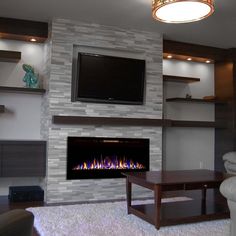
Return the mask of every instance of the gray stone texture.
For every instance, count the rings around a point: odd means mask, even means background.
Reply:
[[[48,78],[47,88],[48,92],[44,97],[42,109],[42,138],[48,140],[48,153],[46,187],[46,201],[49,203],[59,202],[96,201],[100,200],[125,199],[125,179],[104,179],[70,180],[66,180],[66,162],[67,136],[80,136],[140,138],[150,138],[150,168],[153,170],[160,170],[162,166],[162,127],[134,126],[114,126],[106,125],[102,126],[90,125],[58,125],[52,124],[52,115],[61,115],[111,117],[142,118],[162,118],[162,37],[158,34],[147,32],[134,31],[94,24],[83,23],[70,20],[60,19],[53,19],[51,27],[51,40],[47,45],[46,62],[45,73]],[[71,103],[71,86],[73,53],[81,48],[87,48],[95,51],[99,51],[103,50],[113,55],[136,55],[141,58],[146,60],[146,77],[145,100],[144,105],[127,105],[78,102]],[[150,192],[137,187],[134,190],[135,196],[141,198],[150,196]]]

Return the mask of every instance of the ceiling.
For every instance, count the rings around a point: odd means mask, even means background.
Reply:
[[[140,30],[151,31],[163,34],[165,39],[192,43],[225,48],[229,48],[236,47],[236,0],[215,0],[215,13],[210,17],[204,20],[198,22],[183,24],[168,24],[155,21],[151,15],[151,4],[152,0],[42,0],[38,1],[30,0],[4,0],[0,2],[0,16],[4,17],[42,21],[50,21],[53,17],[57,17],[77,20],[90,23],[91,22],[106,25],[116,26],[124,28],[130,28]]]

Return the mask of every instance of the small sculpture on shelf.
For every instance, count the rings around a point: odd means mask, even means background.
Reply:
[[[38,76],[35,72],[33,67],[27,64],[23,64],[22,69],[26,72],[24,78],[23,76],[23,80],[26,84],[26,87],[31,88],[39,88],[39,81]]]
[[[186,94],[186,99],[191,99],[192,97],[192,95]]]

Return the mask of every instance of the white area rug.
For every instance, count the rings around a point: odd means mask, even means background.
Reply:
[[[127,215],[126,202],[123,202],[88,204],[69,205],[31,208],[26,209],[33,213],[35,217],[35,227],[41,236],[229,236],[230,220],[221,220],[173,226],[166,227],[162,227],[157,231],[155,227],[133,215]],[[190,200],[192,199],[180,198],[164,199],[164,202],[171,201],[177,201]]]

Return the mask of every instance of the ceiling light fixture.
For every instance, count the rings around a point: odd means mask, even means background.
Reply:
[[[172,55],[168,55],[167,58],[171,59],[173,56]]]
[[[192,58],[187,58],[188,61],[192,61]]]
[[[206,60],[206,63],[211,63],[211,61],[210,60]]]
[[[163,22],[170,23],[185,23],[197,21],[205,18],[211,15],[214,11],[214,0],[152,0],[152,14],[155,19]]]

